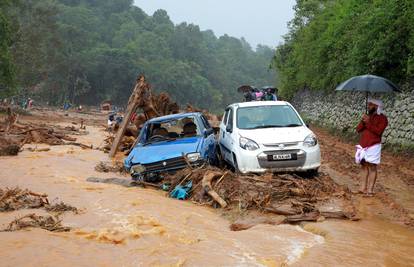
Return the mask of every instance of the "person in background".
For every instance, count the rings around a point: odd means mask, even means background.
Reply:
[[[355,157],[356,163],[361,164],[365,171],[364,176],[359,193],[363,193],[367,196],[374,196],[374,187],[378,176],[378,172],[377,168],[380,163],[381,155],[381,141],[382,135],[388,124],[387,118],[383,113],[382,115],[383,104],[381,100],[371,99],[368,102],[368,114],[364,114],[356,129],[360,135],[360,139],[359,143],[356,147],[357,151]]]
[[[28,107],[30,110],[33,106],[33,99],[29,98],[28,99]]]
[[[277,99],[276,95],[272,93],[272,89],[271,88],[267,88],[269,89],[266,89],[266,94],[264,96],[264,100],[267,101],[277,101]]]
[[[110,115],[109,113],[107,125],[108,126],[108,130],[111,131],[115,125],[116,124],[115,115],[116,115],[115,113],[111,113]]]
[[[253,88],[251,89],[248,91],[247,91],[243,94],[244,98],[244,102],[249,102],[255,100],[255,93]]]
[[[261,91],[257,89],[255,89],[255,100],[258,101],[262,101],[262,100],[264,93]]]
[[[64,104],[63,108],[66,112],[71,106],[71,104],[67,101],[65,101]]]

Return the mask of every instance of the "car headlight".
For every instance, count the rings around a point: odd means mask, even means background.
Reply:
[[[144,166],[140,164],[138,164],[133,166],[132,166],[130,170],[131,174],[140,174],[142,173],[146,171],[144,170],[146,170]]]
[[[190,153],[186,155],[187,160],[190,162],[194,162],[198,161],[201,157],[201,154],[197,152],[198,153]]]
[[[316,136],[313,134],[308,135],[306,138],[305,137],[303,144],[305,145],[303,146],[311,147],[316,146],[318,142]]]
[[[259,145],[255,142],[252,140],[244,137],[240,137],[239,141],[240,147],[246,150],[253,151],[258,149],[259,147]]]

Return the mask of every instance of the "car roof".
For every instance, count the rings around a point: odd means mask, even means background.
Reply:
[[[201,113],[199,112],[191,112],[187,113],[184,113],[172,114],[159,117],[153,118],[149,120],[148,119],[148,123],[155,123],[160,122],[167,121],[175,119],[179,119],[187,117],[196,116],[200,116]]]
[[[281,105],[289,105],[291,104],[285,101],[251,101],[247,102],[234,103],[228,106],[229,107],[238,107],[236,108],[243,107],[247,107],[262,106]]]

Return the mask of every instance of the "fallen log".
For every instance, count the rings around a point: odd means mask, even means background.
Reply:
[[[356,216],[354,215],[356,214],[340,211],[337,211],[333,212],[320,212],[320,215],[328,219],[328,218],[335,219],[348,219],[354,221],[360,220],[360,218]]]
[[[45,152],[50,151],[50,148],[36,148],[38,147],[32,148],[30,147],[26,149],[31,152]]]
[[[286,207],[282,206],[280,207],[266,207],[263,209],[267,212],[273,213],[279,215],[286,215],[284,216],[296,215],[297,213],[296,211],[289,207]]]
[[[84,149],[93,149],[93,145],[86,145],[81,143],[73,142],[66,142],[68,143],[64,143],[64,145],[69,145],[78,146]]]
[[[212,197],[215,201],[219,203],[222,208],[225,208],[227,205],[226,201],[219,196],[216,191],[213,190],[211,183],[213,179],[223,176],[221,172],[217,172],[211,171],[212,172],[207,172],[204,176],[202,182],[202,187],[206,193]]]
[[[139,96],[140,98],[139,91],[143,91],[145,87],[149,89],[149,85],[146,83],[144,75],[140,75],[137,79],[133,92],[130,97],[128,103],[127,110],[120,127],[118,130],[110,151],[109,156],[113,158],[117,151],[126,130],[130,121],[132,114],[136,109],[139,104]]]
[[[34,128],[28,129],[24,131],[17,133],[15,134],[19,135],[22,135],[32,131],[47,131],[51,130],[49,128],[41,127],[39,128]]]
[[[312,212],[308,213],[300,214],[288,216],[281,222],[284,223],[295,223],[305,221],[314,221],[316,222],[319,218],[321,216],[319,212]]]

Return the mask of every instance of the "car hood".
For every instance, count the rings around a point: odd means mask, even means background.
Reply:
[[[298,142],[302,142],[308,135],[312,133],[307,127],[302,126],[300,127],[296,127],[274,128],[254,129],[250,130],[239,130],[239,135],[248,138],[254,141],[259,144],[272,144],[277,143]]]
[[[128,168],[136,164],[147,164],[168,159],[182,156],[183,152],[185,154],[195,152],[197,152],[199,146],[202,141],[202,137],[187,137],[189,138],[178,139],[174,141],[164,141],[146,145],[144,146],[139,144],[132,150],[128,156],[125,161],[125,167]]]

